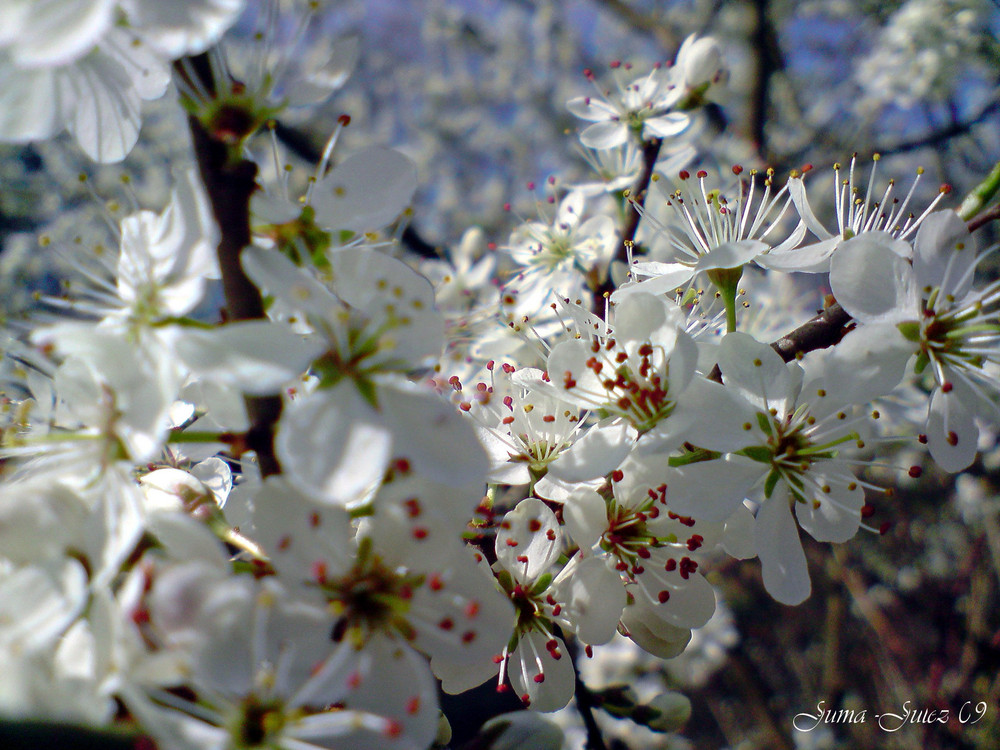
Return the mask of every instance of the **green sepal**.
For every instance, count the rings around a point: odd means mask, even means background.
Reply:
[[[905,321],[897,324],[897,328],[906,340],[915,343],[919,343],[920,339],[920,326],[918,322],[914,321]]]
[[[550,573],[544,573],[535,581],[530,590],[530,595],[535,596],[545,591],[551,583],[553,579],[553,575]]]
[[[630,717],[638,705],[638,698],[631,686],[624,684],[616,684],[595,692],[595,696],[598,700],[601,708],[613,716],[620,718]]]
[[[918,355],[914,367],[914,373],[920,376],[931,360],[925,351],[921,351]]]
[[[705,449],[698,448],[686,452],[678,456],[673,456],[668,459],[668,465],[672,467],[677,467],[721,458],[722,454],[720,452],[712,451]]]
[[[762,463],[771,463],[774,456],[772,450],[764,446],[751,446],[737,452],[738,454],[743,455],[755,461]]]
[[[773,428],[770,416],[762,412],[757,412],[756,416],[758,425],[763,432],[770,437],[773,437]]]
[[[776,469],[772,469],[769,473],[765,481],[764,490],[765,498],[769,499],[772,495],[777,484],[781,477],[781,474]]]
[[[509,592],[513,590],[515,586],[515,582],[510,572],[504,569],[494,571],[497,580],[503,590]]]
[[[356,378],[354,382],[360,394],[371,407],[378,410],[379,408],[377,397],[377,390],[375,384],[370,380],[366,378]]]

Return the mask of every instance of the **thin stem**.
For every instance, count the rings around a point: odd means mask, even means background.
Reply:
[[[786,362],[793,360],[800,354],[804,354],[814,350],[835,345],[852,329],[852,318],[838,303],[833,302],[821,312],[788,334],[773,342],[771,346],[782,358]],[[722,383],[722,372],[717,364],[708,375],[708,379]]]
[[[593,311],[597,316],[603,318],[605,309],[604,299],[614,291],[615,287],[611,277],[611,265],[616,261],[625,263],[628,259],[628,250],[633,244],[640,220],[639,209],[643,207],[662,144],[662,139],[655,138],[643,143],[643,168],[635,184],[626,197],[629,205],[625,210],[625,222],[620,239],[609,265],[605,280],[594,287]]]
[[[736,299],[734,294],[723,294],[723,299],[726,311],[727,333],[735,332],[737,329],[736,304]]]
[[[959,216],[966,221],[972,220],[1000,190],[1000,163],[997,163],[984,180],[977,185],[964,199],[958,210]]]
[[[582,719],[587,732],[587,739],[584,750],[607,750],[600,728],[596,721],[593,710],[596,705],[593,695],[580,678],[577,672],[575,678],[575,693],[576,705]]]

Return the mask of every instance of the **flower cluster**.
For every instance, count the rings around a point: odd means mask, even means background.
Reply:
[[[165,748],[427,748],[442,737],[437,688],[454,695],[491,681],[541,713],[565,708],[577,689],[578,663],[618,637],[659,658],[676,658],[718,609],[708,574],[735,560],[758,559],[764,588],[781,604],[800,604],[812,591],[800,530],[821,542],[844,543],[870,524],[878,498],[892,493],[868,473],[877,464],[917,477],[924,461],[896,466],[889,445],[923,446],[942,471],[960,471],[975,461],[981,423],[1000,423],[1000,283],[976,284],[980,255],[964,220],[935,201],[918,209],[914,189],[899,199],[852,160],[846,180],[834,165],[836,226],[829,230],[817,217],[806,186],[818,170],[795,171],[784,184],[774,170],[733,167],[720,182],[706,169],[685,170],[703,108],[727,77],[719,43],[690,37],[671,64],[634,78],[629,64],[613,64],[614,88],[568,102],[603,187],[552,188],[541,220],[524,221],[497,247],[471,229],[449,258],[411,260],[396,243],[419,180],[410,158],[388,147],[359,150],[328,169],[347,118],[342,117],[300,201],[279,166],[269,183],[250,159],[252,133],[219,128],[224,99],[249,96],[258,115],[285,94],[274,73],[248,86],[207,86],[191,61],[180,65],[202,173],[183,172],[163,211],[137,210],[114,222],[117,244],[96,266],[80,262],[64,294],[40,297],[37,314],[4,332],[0,473],[0,714],[109,727],[126,722]],[[0,105],[0,138],[44,139],[67,127],[93,159],[124,158],[138,134],[138,100],[165,93],[169,60],[206,51],[243,9],[237,0],[188,0],[171,12],[146,0],[13,4],[0,39]],[[792,320],[777,279],[788,273],[823,274],[833,292],[816,321]],[[341,83],[348,54],[325,57],[294,103],[315,103]],[[924,407],[883,427],[879,404],[904,387],[921,395]],[[632,710],[652,729],[672,728],[669,697]],[[761,315],[790,334],[772,345],[762,334]],[[225,314],[210,313],[223,288]]]

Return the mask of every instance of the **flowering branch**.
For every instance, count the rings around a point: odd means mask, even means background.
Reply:
[[[801,354],[835,345],[850,331],[852,322],[850,315],[836,301],[826,307],[822,311],[788,334],[771,343],[771,347],[785,362],[789,362]],[[717,364],[709,374],[708,379],[722,383],[722,372]]]
[[[234,162],[231,157],[231,146],[215,134],[210,133],[197,117],[189,116],[189,124],[200,173],[220,231],[220,240],[217,253],[226,305],[225,316],[228,321],[262,319],[266,317],[260,292],[245,274],[240,263],[240,252],[251,243],[250,222],[250,197],[256,189],[257,165],[242,158]],[[281,398],[276,396],[254,397],[248,396],[245,400],[251,426],[246,435],[246,447],[256,452],[262,474],[266,476],[282,473],[274,451],[273,432],[281,413]],[[203,82],[215,88],[209,74]]]
[[[615,285],[611,278],[611,265],[616,261],[627,262],[629,248],[633,243],[641,217],[639,211],[643,207],[662,144],[662,138],[653,138],[643,143],[643,168],[632,189],[625,195],[629,208],[626,208],[626,218],[621,237],[611,260],[605,280],[594,289],[594,313],[603,318],[604,307],[602,301],[614,291]]]

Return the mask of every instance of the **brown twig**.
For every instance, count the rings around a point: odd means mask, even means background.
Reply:
[[[604,312],[603,300],[614,291],[615,285],[611,278],[611,266],[615,261],[627,262],[629,248],[633,243],[641,217],[638,209],[643,208],[663,139],[655,138],[643,143],[643,169],[627,196],[628,207],[625,208],[626,216],[621,236],[609,266],[605,279],[594,288],[593,310],[596,315],[603,318]]]
[[[838,303],[834,302],[812,318],[788,334],[773,342],[771,346],[786,363],[800,355],[814,350],[835,345],[851,330],[852,318]],[[717,364],[709,374],[708,379],[722,383],[722,372]]]
[[[190,116],[189,121],[194,149],[202,179],[220,231],[220,240],[217,253],[226,305],[225,313],[228,321],[264,319],[266,315],[259,290],[244,273],[240,263],[240,253],[251,242],[250,219],[250,197],[256,189],[257,166],[252,162],[244,159],[233,160],[230,145],[213,136],[196,116]],[[263,477],[282,472],[274,450],[274,429],[281,414],[282,402],[279,396],[254,397],[246,396],[245,401],[251,426],[246,435],[246,445],[256,453]],[[203,77],[203,83],[209,91],[215,91],[215,84],[202,61],[195,58],[193,66]]]
[[[970,233],[975,231],[989,223],[996,220],[1000,220],[1000,204],[998,204],[968,222],[967,226]]]

